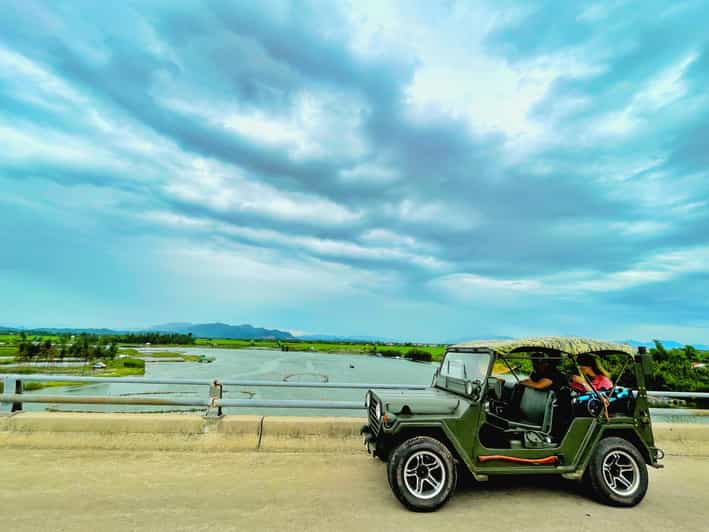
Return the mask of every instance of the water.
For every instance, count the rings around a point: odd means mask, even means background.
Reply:
[[[283,352],[274,350],[250,349],[173,348],[169,350],[217,358],[210,364],[157,362],[146,362],[145,376],[151,378],[180,378],[234,380],[238,379],[313,382],[352,382],[402,384],[430,384],[437,364],[414,363],[407,360],[349,354],[326,354],[303,352]],[[151,396],[163,398],[186,399],[207,397],[207,386],[147,385],[123,383],[102,384],[48,388],[28,393],[114,396]],[[241,387],[229,386],[224,389],[224,399],[289,399],[362,401],[365,390]],[[104,405],[44,405],[25,403],[25,410],[43,410],[48,409],[65,411],[156,412],[174,411],[185,412],[203,412],[201,408],[179,407]],[[269,408],[224,408],[226,414],[317,415],[350,416],[364,416],[364,410],[283,409]],[[676,408],[651,408],[652,422],[709,423],[709,415],[704,411]],[[142,350],[149,357],[150,349]]]
[[[183,378],[233,380],[237,379],[312,382],[351,382],[401,384],[430,384],[437,364],[417,363],[405,360],[352,354],[327,354],[254,349],[183,348],[170,350],[217,358],[210,364],[156,362],[146,364],[145,378],[176,379]],[[147,385],[124,383],[100,383],[90,385],[47,388],[31,393],[113,396],[149,396],[178,399],[207,398],[207,386]],[[246,387],[226,386],[224,390],[224,399],[288,399],[362,401],[366,390]],[[364,410],[283,409],[271,408],[224,408],[225,414],[262,414],[266,412],[272,415],[313,415],[364,416]],[[114,412],[143,411],[204,411],[199,408],[177,407],[106,405],[49,405],[50,410],[73,411],[107,411]],[[28,404],[23,407],[27,410],[46,410],[48,405]],[[149,357],[149,349],[144,352]]]

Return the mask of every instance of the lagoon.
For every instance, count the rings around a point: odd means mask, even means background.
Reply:
[[[407,360],[354,354],[330,354],[262,349],[220,349],[195,347],[191,348],[170,348],[170,351],[193,355],[203,355],[215,358],[214,362],[206,364],[187,362],[172,363],[163,361],[146,363],[145,377],[165,379],[208,379],[231,380],[238,379],[313,382],[353,382],[399,384],[430,384],[437,364],[412,362]],[[206,387],[195,386],[116,383],[47,388],[37,392],[44,395],[56,394],[136,396],[148,394],[163,398],[187,399],[208,396]],[[246,387],[226,386],[224,390],[224,399],[289,399],[363,401],[365,390]],[[91,405],[41,405],[26,403],[25,410],[137,412],[183,412],[195,412],[203,409],[174,407]],[[224,414],[316,415],[363,416],[364,410],[345,410],[254,408],[224,408]],[[139,349],[148,358],[153,349]]]

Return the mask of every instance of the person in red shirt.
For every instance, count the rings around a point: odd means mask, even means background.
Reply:
[[[583,375],[574,375],[571,379],[571,388],[581,393],[592,391],[609,391],[613,389],[613,383],[610,378],[610,374],[602,367],[595,356],[590,354],[583,354],[578,356],[577,361]]]

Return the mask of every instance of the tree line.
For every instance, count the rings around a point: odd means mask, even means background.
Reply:
[[[23,331],[17,344],[18,358],[23,361],[44,360],[62,360],[67,357],[81,359],[87,361],[99,358],[114,359],[118,353],[118,343],[114,340],[93,335],[83,334],[73,337],[62,335],[54,342],[50,339],[31,338]]]
[[[703,392],[709,392],[709,352],[699,351],[693,347],[688,345],[679,348],[667,349],[659,340],[654,340],[655,346],[649,350],[653,359],[652,371],[647,380],[648,389],[659,390],[673,390]],[[693,367],[693,363],[707,364],[707,367]]]
[[[137,344],[145,344],[147,343],[159,345],[171,344],[178,345],[192,345],[196,342],[191,333],[186,334],[176,333],[144,332],[132,333],[116,335],[102,336],[118,343]]]
[[[422,349],[414,348],[405,352],[391,349],[383,349],[372,352],[378,354],[383,357],[396,357],[398,356],[415,361],[424,362],[431,362],[433,359],[433,355],[428,351]]]
[[[117,356],[120,343],[133,344],[144,344],[149,343],[155,345],[173,344],[190,345],[194,344],[194,339],[191,334],[165,333],[150,332],[113,335],[100,335],[85,333],[74,335],[64,334],[58,335],[54,341],[50,338],[30,337],[24,330],[16,343],[18,358],[23,361],[63,359],[67,357],[81,359],[86,361],[100,358],[112,359]]]

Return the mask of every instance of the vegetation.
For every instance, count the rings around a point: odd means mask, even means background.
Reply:
[[[67,357],[78,358],[87,361],[98,359],[114,359],[118,352],[118,344],[114,341],[110,341],[103,337],[96,337],[82,333],[72,341],[65,335],[60,336],[54,341],[49,338],[36,337],[32,338],[28,337],[26,333],[22,331],[16,344],[17,358],[22,361],[44,360],[49,361],[57,359],[62,360]]]
[[[16,346],[12,345],[0,345],[0,357],[6,357],[13,356],[13,358],[16,354],[17,350]]]
[[[432,362],[432,355],[430,352],[420,349],[409,349],[404,356],[408,359],[415,361],[424,362]]]
[[[72,366],[42,366],[40,367],[31,365],[23,366],[14,366],[6,371],[0,371],[0,373],[25,374],[38,374],[47,373],[61,375],[87,375],[92,376],[115,377],[134,375],[144,375],[145,363],[142,359],[136,359],[126,357],[113,360],[105,360],[104,363],[106,367],[94,369],[93,366],[87,364]]]
[[[167,351],[152,351],[145,353],[141,353],[134,349],[121,349],[121,353],[128,352],[133,356],[153,358],[178,359],[185,362],[198,362],[204,358],[204,355],[192,355],[179,352]]]
[[[704,392],[709,392],[709,352],[697,350],[691,346],[685,346],[681,348],[666,349],[659,340],[655,340],[655,347],[650,350],[654,362],[652,372],[648,379],[648,388],[655,390],[674,390]],[[706,367],[693,367],[692,363],[706,364]]]
[[[56,351],[49,350],[43,351],[34,360],[46,359],[45,352],[49,352],[49,359],[59,358],[60,347],[64,342],[68,346],[75,342],[86,343],[92,346],[100,345],[104,347],[117,344],[119,353],[140,356],[138,351],[125,346],[143,345],[149,343],[154,346],[189,345],[200,347],[270,349],[327,353],[365,354],[387,356],[399,356],[404,357],[412,350],[426,351],[431,354],[432,360],[440,360],[446,347],[441,344],[428,344],[424,345],[411,343],[385,344],[366,342],[335,341],[291,340],[262,339],[258,340],[242,339],[216,339],[194,338],[190,335],[151,333],[111,335],[84,334],[73,336],[66,334],[38,334],[42,331],[32,331],[38,333],[29,338],[28,333],[24,333],[24,337],[36,344],[45,343],[48,339]],[[21,341],[22,333],[18,335],[12,334],[0,335],[0,357],[17,355],[17,344]],[[67,356],[84,358],[78,355],[71,354]],[[163,356],[151,352],[149,356]],[[184,357],[182,353],[174,355]]]
[[[78,358],[82,360],[89,361],[96,359],[114,359],[119,352],[119,345],[129,344],[134,345],[139,344],[154,343],[158,345],[194,345],[194,339],[191,335],[175,334],[149,333],[118,335],[100,335],[83,333],[78,335],[61,334],[45,335],[30,335],[23,331],[16,335],[0,335],[0,357],[16,357],[22,361],[45,361],[62,360],[66,358]],[[138,351],[130,350],[130,354],[139,355]]]
[[[446,346],[442,344],[428,344],[424,345],[411,343],[394,344],[390,343],[385,344],[342,341],[343,342],[304,340],[272,340],[206,339],[196,338],[195,346],[202,346],[238,349],[242,348],[261,349],[279,349],[285,351],[302,351],[335,354],[364,354],[388,357],[398,357],[407,358],[407,353],[414,351],[426,352],[430,354],[432,361],[441,361]],[[426,355],[412,355],[416,357]]]
[[[195,345],[195,340],[191,333],[187,334],[173,333],[143,332],[145,333],[132,333],[120,335],[104,336],[102,338],[107,338],[111,341],[123,344],[138,344],[165,345]]]
[[[383,357],[388,357],[392,358],[397,357],[399,357],[403,354],[399,351],[394,349],[383,349],[379,351],[378,350],[378,354]]]
[[[95,369],[90,365],[86,364],[78,366],[14,366],[6,371],[0,369],[0,378],[2,373],[8,373],[25,375],[42,374],[109,377],[142,376],[145,372],[145,362],[141,359],[127,358],[104,360],[105,368]],[[41,388],[74,385],[81,385],[77,383],[65,382],[24,382],[24,389],[27,391],[36,390]],[[0,380],[0,393],[2,390],[2,380]]]

